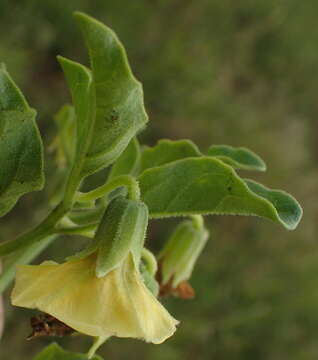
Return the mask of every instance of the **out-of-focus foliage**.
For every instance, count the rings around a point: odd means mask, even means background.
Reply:
[[[269,166],[269,173],[261,174],[263,183],[284,188],[302,202],[305,212],[303,221],[295,232],[287,232],[272,223],[252,218],[211,216],[210,226],[211,238],[191,281],[196,290],[196,297],[193,301],[167,300],[168,310],[182,322],[176,335],[160,347],[130,340],[114,339],[102,348],[101,355],[110,359],[128,359],[176,360],[193,358],[223,360],[275,359],[312,360],[318,356],[318,318],[317,203],[316,198],[318,173],[317,122],[318,64],[318,29],[316,25],[318,6],[317,1],[275,0],[262,1],[208,0],[195,1],[181,0],[96,1],[72,0],[25,0],[18,1],[0,0],[0,61],[6,63],[9,71],[28,98],[29,104],[38,110],[40,127],[47,146],[54,137],[55,125],[51,117],[65,101],[68,95],[61,70],[55,58],[60,53],[87,64],[84,46],[71,17],[72,10],[82,10],[100,19],[115,30],[125,45],[133,69],[144,87],[146,106],[150,119],[149,128],[142,135],[144,141],[153,146],[157,139],[164,137],[174,139],[191,138],[205,151],[212,144],[230,144],[234,146],[247,146],[261,156]],[[31,357],[47,344],[48,340],[23,341],[29,331],[29,311],[13,309],[6,303],[7,324],[0,350],[0,359],[18,360]],[[0,240],[7,240],[42,217],[41,193],[24,198],[14,211],[0,221]],[[60,260],[81,246],[81,239],[75,245],[64,239],[55,242],[37,262],[48,257]],[[173,221],[155,220],[151,225],[149,235],[155,250],[159,250],[163,239],[169,234]],[[68,350],[86,350],[87,340],[83,339],[82,349],[78,345],[78,339],[66,338],[60,341]],[[53,157],[47,154],[47,194],[54,188],[49,175],[56,171]]]
[[[33,360],[46,360],[50,359],[59,360],[87,360],[87,356],[83,354],[73,353],[65,351],[59,346],[55,343],[52,343],[52,344],[45,348],[41,353],[36,356]],[[102,360],[99,356],[94,356],[93,360]]]

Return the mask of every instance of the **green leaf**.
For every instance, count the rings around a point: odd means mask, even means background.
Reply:
[[[164,140],[159,140],[157,144],[153,147],[147,147],[143,150],[142,154],[141,163],[141,172],[149,168],[158,166],[162,165],[178,160],[189,157],[198,157],[202,155],[199,150],[195,144],[189,140],[183,140],[173,141],[166,139],[162,139]]]
[[[68,104],[67,104],[62,107],[54,117],[56,123],[58,128],[58,133],[56,137],[51,144],[50,149],[56,151],[56,161],[60,169],[61,168],[70,167],[73,162],[76,149],[76,118],[75,114],[74,107]]]
[[[109,181],[114,178],[121,175],[137,175],[140,164],[140,157],[141,157],[139,144],[136,138],[133,138],[127,147],[113,165],[109,175],[108,180]]]
[[[245,183],[235,172],[232,168],[221,161],[210,157],[202,157],[200,158],[189,158],[181,160],[159,167],[146,170],[139,178],[142,199],[149,208],[150,216],[154,218],[173,216],[180,216],[192,214],[221,214],[254,215],[264,217],[281,224],[289,230],[296,228],[301,218],[301,209],[299,204],[288,194],[272,197],[265,191],[261,191],[258,187],[255,193],[256,186]]]
[[[256,154],[250,150],[242,147],[236,148],[226,145],[214,145],[209,148],[208,153],[209,157],[210,156],[216,157],[221,160],[227,164],[232,166],[233,168],[246,170],[265,171],[266,169],[266,165],[264,161]]]
[[[43,163],[43,151],[41,138],[35,120],[36,112],[30,108],[21,92],[17,87],[3,66],[0,69],[0,162],[1,166],[0,175],[0,216],[2,216],[12,209],[19,198],[24,194],[32,191],[41,190],[44,184]]]
[[[87,360],[88,358],[85,354],[75,353],[63,350],[58,344],[54,343],[52,343],[43,350],[37,355],[32,359],[35,360]],[[93,360],[104,360],[99,356],[95,355],[92,359]]]
[[[57,57],[62,67],[71,91],[73,101],[77,120],[76,125],[77,132],[76,149],[76,155],[78,159],[87,156],[87,152],[93,137],[92,136],[94,121],[95,111],[94,94],[92,86],[92,78],[91,71],[84,66],[78,63],[60,56]],[[86,157],[82,165],[80,166],[85,167]]]
[[[248,187],[252,192],[265,199],[272,203],[276,209],[282,222],[289,225],[288,226],[289,229],[295,229],[302,216],[302,209],[298,202],[291,196],[287,193],[283,191],[277,190],[272,190],[252,180],[246,179],[244,180]]]
[[[90,174],[111,164],[117,159],[127,146],[132,138],[144,127],[148,120],[144,107],[142,86],[135,78],[130,69],[124,48],[113,31],[103,24],[88,16],[82,13],[76,12],[75,17],[78,22],[84,36],[89,51],[93,77],[94,81],[94,89],[96,97],[96,115],[92,139],[87,152],[84,170],[85,175]]]

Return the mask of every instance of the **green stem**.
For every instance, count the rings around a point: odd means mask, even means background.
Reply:
[[[24,248],[54,233],[55,232],[54,228],[57,222],[66,214],[69,209],[64,207],[62,203],[61,203],[49,214],[47,218],[42,221],[39,225],[27,232],[21,235],[14,240],[7,241],[0,244],[0,256],[6,255],[19,249]]]
[[[193,224],[196,228],[200,230],[200,228],[201,230],[204,224],[204,221],[203,216],[199,215],[192,215],[191,218],[193,222]]]
[[[70,220],[79,225],[84,225],[98,222],[100,219],[105,210],[105,207],[100,207],[100,206],[93,209],[91,209],[84,211],[73,211],[68,214]]]
[[[72,168],[69,175],[66,186],[65,194],[63,202],[66,206],[71,206],[73,202],[76,192],[80,186],[81,183],[84,176],[83,174],[83,170],[87,153],[93,137],[95,120],[96,116],[96,103],[95,92],[92,86],[93,86],[91,81],[89,92],[89,103],[86,121],[86,124],[90,124],[86,130],[85,137],[82,142],[78,142],[76,146],[77,151],[75,157]],[[75,94],[72,92],[73,103],[75,104],[75,111],[78,119],[82,118],[80,116],[79,110],[76,105],[76,101]]]
[[[90,126],[87,132],[86,140],[84,144],[78,148],[71,171],[68,176],[63,200],[41,223],[34,228],[18,237],[14,240],[5,242],[0,244],[0,256],[6,255],[14,251],[28,246],[54,233],[54,229],[57,223],[72,207],[76,192],[80,186],[83,176],[82,171],[85,160],[85,156],[89,147],[94,129],[95,113],[95,107],[91,106],[89,113],[87,114]],[[95,104],[95,96],[93,91],[90,90],[91,104]]]
[[[99,337],[94,337],[93,343],[87,354],[88,359],[92,359],[95,354],[95,353],[100,346],[108,339],[109,339],[109,336],[103,336]]]
[[[58,228],[55,230],[56,234],[72,235],[76,235],[76,234],[85,236],[91,238],[95,237],[94,236],[94,233],[96,229],[98,224],[96,223],[94,224],[85,225],[81,226],[65,227]]]
[[[77,200],[82,202],[83,201],[91,201],[103,197],[112,191],[119,187],[126,187],[128,191],[130,199],[135,200],[140,200],[140,191],[138,183],[132,176],[127,175],[123,175],[115,178],[109,182],[89,192],[85,193],[81,193],[77,196]]]

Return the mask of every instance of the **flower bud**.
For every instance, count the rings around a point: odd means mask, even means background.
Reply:
[[[203,221],[201,216],[194,216],[191,220],[187,220],[178,225],[159,255],[159,272],[160,294],[163,295],[171,293],[182,298],[192,298],[194,295],[194,291],[187,281],[191,276],[196,262],[205,245],[209,235],[208,231],[204,228]]]
[[[130,251],[137,268],[139,265],[148,223],[148,208],[143,202],[129,199],[119,196],[111,201],[106,211],[96,234],[96,240],[98,243],[98,252],[96,268],[96,273],[97,277],[102,277],[112,270],[120,266],[127,256]]]
[[[119,196],[111,200],[101,220],[94,239],[88,247],[82,251],[69,258],[69,260],[82,259],[93,253],[97,253],[96,270],[96,277],[103,277],[109,272],[120,266],[130,252],[137,268],[139,264],[148,223],[148,208],[143,202],[135,200],[128,199],[123,196]]]

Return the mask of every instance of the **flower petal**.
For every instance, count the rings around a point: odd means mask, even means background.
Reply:
[[[152,343],[161,343],[175,332],[177,323],[146,287],[139,272],[135,266],[131,255],[129,255],[123,265],[100,279],[95,276],[95,266],[96,258],[94,255],[83,259],[72,261],[68,261],[62,264],[44,263],[38,266],[26,265],[18,267],[15,287],[12,294],[12,305],[30,308],[36,308],[53,316],[78,331],[87,335],[100,337],[111,336],[140,338]]]

